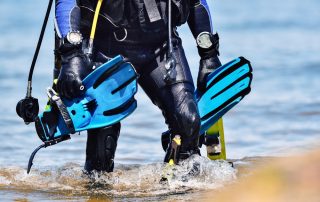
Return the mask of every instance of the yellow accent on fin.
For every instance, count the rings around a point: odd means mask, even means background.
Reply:
[[[57,85],[58,79],[54,79],[53,81],[54,85]]]
[[[174,163],[174,162],[173,158],[172,160],[171,158],[168,163],[170,166],[176,165]]]
[[[51,109],[51,106],[47,104],[48,105],[46,105],[44,110],[47,111]]]
[[[173,159],[170,159],[168,163],[165,166],[162,172],[162,180],[166,180],[164,181],[172,179],[173,175],[173,170],[175,166],[174,161]]]
[[[180,147],[181,143],[181,138],[176,136],[173,138],[173,142],[174,140],[178,146],[179,145]]]
[[[207,154],[207,157],[212,160],[220,160],[218,159],[226,160],[226,151],[224,135],[223,121],[221,117],[217,122],[208,129],[206,133],[207,136],[214,135],[219,135],[220,138],[218,139],[220,140],[221,152],[219,155],[211,155]]]

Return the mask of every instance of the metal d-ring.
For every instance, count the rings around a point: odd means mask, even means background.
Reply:
[[[123,38],[122,39],[118,39],[116,32],[113,33],[115,38],[118,42],[121,42],[125,40],[126,39],[128,34],[127,33],[127,29],[125,28],[123,28],[125,34]]]

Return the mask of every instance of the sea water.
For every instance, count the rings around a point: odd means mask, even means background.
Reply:
[[[120,200],[164,200],[168,199],[183,200],[197,197],[196,192],[208,189],[216,189],[235,181],[240,174],[236,166],[249,163],[246,157],[261,159],[271,156],[280,156],[307,151],[319,146],[320,130],[319,124],[320,118],[320,14],[318,10],[320,4],[319,0],[300,1],[296,0],[284,1],[242,0],[208,1],[210,5],[214,30],[220,34],[220,60],[225,63],[239,56],[243,56],[250,60],[254,70],[253,74],[252,91],[244,100],[224,117],[225,134],[228,158],[236,160],[236,165],[233,169],[228,162],[220,161],[213,162],[205,158],[205,150],[201,149],[204,157],[190,159],[189,163],[198,165],[199,171],[195,177],[173,179],[166,184],[160,184],[164,153],[160,141],[161,133],[167,129],[159,109],[153,105],[141,89],[137,93],[138,108],[131,116],[122,122],[122,128],[115,160],[115,173],[98,175],[87,177],[82,170],[85,158],[86,134],[73,135],[71,140],[42,150],[37,155],[30,175],[26,174],[27,161],[34,148],[41,144],[32,124],[26,126],[15,112],[16,103],[25,96],[26,90],[27,76],[45,12],[47,2],[42,0],[20,1],[1,0],[0,5],[0,127],[0,199],[5,200],[17,199],[42,200],[80,201],[94,198]],[[44,89],[52,83],[53,51],[53,19],[51,15],[35,71],[33,85],[33,96],[39,98],[42,111],[47,100]],[[195,42],[187,26],[182,26],[179,30],[195,82],[199,60]],[[188,173],[191,169],[187,162],[179,168],[180,173]]]

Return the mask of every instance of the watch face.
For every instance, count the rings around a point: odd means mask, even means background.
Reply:
[[[209,48],[213,45],[212,44],[210,37],[210,33],[208,32],[203,32],[199,34],[197,38],[197,43],[199,47],[204,48]]]
[[[81,43],[82,41],[82,35],[78,32],[69,32],[67,36],[68,41],[72,44],[77,45]]]

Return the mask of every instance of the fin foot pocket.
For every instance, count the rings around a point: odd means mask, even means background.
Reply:
[[[219,138],[219,133],[211,135],[206,135],[204,144],[206,145],[207,151],[207,155],[210,156],[217,156],[221,154],[221,146]]]

